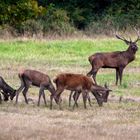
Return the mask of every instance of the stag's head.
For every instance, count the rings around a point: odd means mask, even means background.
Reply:
[[[116,35],[117,38],[123,41],[129,46],[128,49],[129,50],[135,53],[138,49],[137,43],[140,39],[140,36],[138,32],[136,30],[137,35],[137,39],[134,41],[131,40],[131,38],[128,40],[123,37],[122,37],[118,35]]]

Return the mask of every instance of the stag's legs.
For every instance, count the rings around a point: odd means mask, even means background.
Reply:
[[[95,70],[92,69],[88,74],[87,72],[87,76],[91,76],[91,74],[93,79],[95,83],[96,84],[97,84],[96,79],[96,75],[98,71],[98,68],[97,70],[93,69]]]
[[[95,97],[97,101],[99,106],[102,106],[103,102],[103,100],[99,93],[96,91],[92,92],[92,93]]]
[[[119,72],[119,71],[116,67],[116,86],[118,84]]]
[[[123,69],[125,68],[120,67],[122,68],[119,68],[119,74],[120,82],[120,86],[122,83]]]
[[[40,105],[40,101],[41,95],[46,94],[44,93],[45,87],[41,85],[40,87],[39,94],[38,103],[38,107]],[[44,102],[46,106],[46,99],[44,99]],[[44,97],[43,96],[43,98],[44,98]]]
[[[91,76],[91,74],[94,81],[96,85],[97,84],[96,79],[96,75],[99,69],[95,64],[93,61],[92,64],[91,63],[92,67],[92,68],[87,74],[87,76]]]
[[[96,79],[96,75],[98,71],[99,70],[94,70],[93,73],[92,77],[95,83],[96,84],[97,84]]]
[[[91,69],[87,74],[87,76],[91,77],[89,76],[91,76],[93,72],[92,73],[93,70]]]

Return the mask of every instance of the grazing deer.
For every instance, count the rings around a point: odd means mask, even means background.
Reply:
[[[21,71],[18,75],[21,81],[21,85],[17,91],[16,92],[16,105],[18,101],[19,92],[20,94],[21,90],[25,99],[25,101],[28,105],[28,101],[26,95],[28,90],[30,86],[31,85],[32,85],[36,86],[40,88],[39,92],[38,105],[39,107],[40,103],[40,99],[42,94],[43,96],[43,97],[45,105],[46,105],[46,100],[44,90],[49,90],[51,94],[50,99],[51,99],[50,108],[52,107],[52,100],[55,93],[55,89],[48,75],[42,73],[38,71],[32,70],[25,70]]]
[[[126,66],[135,59],[135,55],[138,49],[136,42],[137,44],[137,42],[140,38],[139,34],[138,37],[135,41],[132,41],[130,37],[130,42],[123,37],[119,37],[121,36],[116,35],[117,38],[123,41],[129,46],[127,50],[125,51],[108,52],[104,53],[96,53],[90,56],[89,57],[89,61],[92,66],[92,67],[91,71],[87,73],[87,76],[91,76],[92,74],[93,79],[97,85],[96,79],[96,75],[99,69],[102,68],[109,68],[116,69],[116,86],[118,83],[118,77],[120,80],[120,86],[122,82],[123,71]]]
[[[69,97],[69,108],[71,105],[71,99],[73,96],[73,99],[77,107],[78,107],[78,104],[76,100],[76,96],[77,96],[77,101],[79,97],[81,93],[82,92],[78,92],[74,91],[76,92],[72,91],[71,90]],[[89,94],[90,93],[87,93],[87,98],[90,106],[92,106],[91,104],[91,100]],[[77,93],[79,95],[76,95]]]
[[[76,100],[76,96],[77,92],[71,91],[70,95],[69,96],[69,108],[71,105],[71,99],[73,94],[73,100],[77,103],[75,103],[78,108],[78,104]],[[101,96],[102,94],[103,102],[107,102],[109,94],[109,91],[105,91],[107,92],[100,92]],[[91,100],[88,92],[87,97],[88,101],[90,106],[93,106],[91,104]],[[104,87],[107,88],[108,88],[107,84],[105,83]],[[78,99],[81,92],[78,92],[78,96],[77,94],[78,98],[77,96]]]
[[[2,77],[0,75],[0,91],[3,95],[4,97],[4,101],[8,101],[9,99],[9,95],[10,97],[10,99],[13,100],[13,98],[14,98],[16,94],[16,90],[14,89],[6,83]],[[2,100],[2,99],[1,98],[1,100]]]
[[[66,89],[66,90],[75,91],[76,91],[75,103],[74,104],[73,108],[75,107],[78,97],[79,93],[82,93],[84,105],[84,108],[86,108],[86,101],[88,93],[88,92],[92,92],[92,93],[95,97],[100,107],[101,105],[102,107],[103,100],[99,93],[97,92],[104,91],[110,91],[109,89],[96,85],[93,83],[92,79],[84,75],[80,74],[62,73],[64,74],[61,74],[57,75],[57,76],[53,81],[56,85],[56,93],[54,97],[56,101],[59,105],[60,109],[61,108],[60,104],[61,100],[60,96],[62,92]]]

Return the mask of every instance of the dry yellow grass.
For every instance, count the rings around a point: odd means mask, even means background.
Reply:
[[[85,111],[82,106],[79,108],[73,111],[65,107],[62,111],[58,110],[56,106],[54,110],[50,110],[42,105],[41,107],[36,107],[38,106],[32,104],[26,105],[24,103],[20,103],[18,106],[14,106],[11,102],[7,104],[5,102],[0,108],[0,127],[0,140],[4,140],[8,139],[13,140],[55,140],[59,139],[64,140],[75,140],[73,139],[82,140],[86,140],[84,139],[91,140],[118,140],[123,139],[132,140],[138,140],[140,137],[139,129],[140,131],[140,105],[136,103],[123,103],[119,104],[118,102],[110,102],[101,108],[94,104],[93,107],[89,107]]]

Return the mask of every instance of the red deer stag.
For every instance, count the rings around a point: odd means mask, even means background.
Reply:
[[[16,105],[18,101],[19,92],[20,94],[21,90],[25,99],[25,101],[28,105],[28,101],[26,95],[28,90],[30,86],[31,85],[32,85],[36,86],[40,88],[39,92],[38,107],[40,104],[40,99],[42,94],[43,96],[43,97],[45,105],[46,105],[46,100],[44,90],[46,90],[46,89],[50,91],[51,94],[50,99],[51,99],[50,108],[52,107],[52,100],[55,93],[55,89],[48,75],[42,73],[38,71],[32,70],[24,70],[18,74],[21,81],[21,85],[17,91],[16,92]]]
[[[84,75],[80,74],[62,73],[64,74],[60,74],[53,80],[56,85],[56,93],[54,97],[56,102],[58,103],[60,108],[61,108],[60,103],[61,102],[60,99],[61,99],[60,97],[61,93],[66,89],[67,90],[73,91],[77,91],[76,92],[75,102],[73,108],[75,107],[77,99],[78,99],[78,93],[82,93],[84,105],[84,108],[86,108],[86,101],[88,93],[88,92],[92,92],[92,93],[95,97],[100,107],[101,105],[102,107],[103,100],[99,93],[97,92],[106,91],[110,91],[109,89],[96,85],[93,83],[92,79]]]
[[[137,42],[140,38],[139,34],[137,32],[138,37],[135,41],[131,41],[131,38],[130,41],[127,40],[123,37],[119,37],[121,36],[116,35],[117,38],[123,41],[129,46],[127,50],[125,51],[108,52],[104,53],[96,53],[90,56],[89,57],[89,61],[92,66],[92,67],[91,71],[87,73],[87,76],[91,76],[92,74],[93,79],[97,85],[96,79],[96,75],[99,69],[102,68],[111,68],[116,69],[116,86],[118,83],[118,77],[120,80],[120,86],[122,82],[123,71],[126,66],[135,59],[135,55],[138,49],[136,42],[137,44]]]

